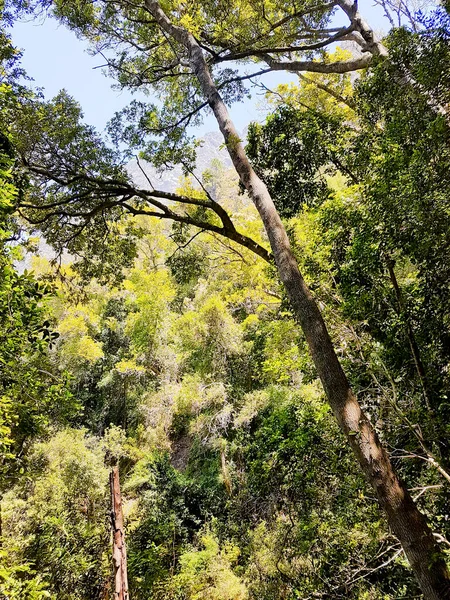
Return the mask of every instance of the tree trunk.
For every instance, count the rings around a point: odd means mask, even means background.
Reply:
[[[118,466],[114,466],[110,474],[111,508],[111,517],[113,537],[113,560],[115,589],[114,594],[114,600],[129,600],[127,569],[127,562],[123,516]]]
[[[450,598],[450,576],[443,556],[423,515],[418,509],[405,486],[398,477],[372,425],[362,410],[341,366],[320,311],[301,274],[294,256],[284,227],[265,184],[261,181],[252,168],[227,109],[214,83],[202,51],[195,39],[187,30],[172,23],[155,0],[145,0],[146,7],[163,30],[186,48],[191,66],[196,75],[203,93],[216,118],[234,166],[241,180],[260,215],[269,239],[280,277],[286,289],[296,317],[305,335],[315,365],[330,405],[359,462],[362,469],[375,491],[381,506],[385,512],[391,529],[400,541],[426,600],[444,600]]]

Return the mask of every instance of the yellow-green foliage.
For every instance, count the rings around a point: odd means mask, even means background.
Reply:
[[[94,438],[87,436],[84,430],[66,430],[58,433],[48,442],[36,443],[29,457],[29,471],[32,475],[29,480],[6,493],[2,501],[3,523],[3,548],[8,556],[8,560],[16,563],[28,556],[31,560],[30,566],[53,590],[60,589],[58,600],[77,600],[84,586],[88,589],[92,582],[101,580],[108,572],[105,542],[108,536],[106,510],[108,494],[108,471],[104,464],[103,449]],[[38,544],[38,554],[32,550]]]
[[[287,515],[283,514],[279,514],[270,527],[266,522],[260,522],[250,535],[250,546],[252,550],[252,557],[247,574],[247,577],[251,582],[258,572],[262,574],[266,577],[274,577],[280,569],[287,577],[294,577],[301,572],[303,576],[307,576],[308,572],[313,569],[313,565],[299,556],[296,559],[294,564],[285,553],[285,548],[282,543],[291,526]]]
[[[144,427],[142,434],[142,440],[145,440],[145,445],[150,449],[162,449],[167,450],[170,446],[169,436],[174,414],[176,410],[176,401],[180,388],[180,384],[167,382],[165,386],[156,392],[149,392],[144,395],[143,400],[139,405],[139,414]]]
[[[77,306],[68,308],[58,325],[58,332],[61,334],[60,343],[61,356],[65,364],[69,364],[73,367],[76,364],[82,364],[85,360],[89,363],[95,363],[103,357],[103,353],[101,345],[90,336],[95,330],[98,324],[98,317],[89,307],[78,305]]]
[[[117,372],[122,375],[137,376],[145,374],[145,368],[142,366],[137,364],[133,359],[128,360],[124,359],[117,362],[114,367]]]
[[[188,304],[188,309],[175,322],[173,326],[173,335],[178,338],[179,347],[184,357],[201,372],[219,375],[223,374],[228,357],[239,353],[242,348],[242,335],[241,330],[230,314],[225,303],[218,294],[212,295],[207,294],[207,288],[202,282],[198,288],[193,302]]]
[[[220,545],[218,539],[208,530],[201,538],[202,549],[196,549],[183,553],[180,558],[180,572],[173,579],[173,587],[182,592],[186,600],[247,600],[248,592],[243,581],[233,570],[238,562],[240,551],[238,547],[230,543]]]
[[[297,325],[292,320],[283,320],[281,321],[274,321],[268,325],[268,334],[265,349],[265,354],[266,358],[263,364],[263,371],[267,382],[278,383],[289,383],[287,382],[299,383],[301,379],[300,369],[302,364],[302,354],[299,348],[299,343],[300,333]]]
[[[234,420],[235,426],[239,427],[247,425],[254,419],[257,414],[269,404],[270,400],[269,395],[266,390],[257,390],[259,391],[250,392],[245,396],[243,405]]]
[[[209,383],[202,380],[198,374],[187,375],[180,382],[168,383],[161,389],[153,393],[146,394],[139,408],[145,427],[145,433],[143,433],[148,449],[167,449],[171,448],[170,435],[171,429],[175,418],[184,421],[189,421],[189,433],[197,436],[205,444],[213,444],[231,423],[233,409],[227,397],[226,389],[223,383],[217,382]]]
[[[232,404],[228,401],[225,386],[221,383],[200,386],[200,405],[197,406],[195,418],[191,421],[190,432],[198,437],[203,444],[215,444],[219,439],[221,434],[227,430],[232,420],[233,408]]]
[[[133,310],[128,316],[125,330],[132,340],[135,353],[150,352],[158,341],[157,335],[161,335],[162,324],[167,314],[169,304],[175,295],[175,291],[168,272],[163,269],[157,271],[147,272],[142,269],[134,268],[124,283],[125,288],[130,294],[127,301],[132,305]]]

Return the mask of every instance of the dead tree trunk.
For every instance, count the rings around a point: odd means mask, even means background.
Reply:
[[[404,484],[399,478],[370,421],[364,413],[349,383],[338,358],[321,313],[299,270],[297,262],[292,252],[286,231],[266,187],[253,170],[225,104],[215,84],[201,48],[194,36],[184,28],[174,24],[162,9],[157,0],[145,0],[146,8],[164,32],[185,48],[191,68],[195,74],[203,94],[215,116],[235,169],[260,215],[268,236],[281,280],[287,291],[294,313],[303,330],[316,368],[332,410],[362,469],[375,491],[379,502],[386,514],[389,525],[401,544],[424,595],[427,600],[450,600],[450,575],[443,555],[424,516],[418,509]]]
[[[111,508],[111,518],[113,537],[113,560],[115,589],[114,594],[114,600],[129,600],[127,569],[127,562],[123,516],[121,495],[120,488],[119,471],[118,466],[114,466],[110,474]]]

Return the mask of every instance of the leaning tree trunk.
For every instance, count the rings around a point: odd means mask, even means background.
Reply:
[[[145,0],[146,7],[163,30],[186,48],[191,67],[216,118],[234,166],[241,180],[260,215],[269,239],[280,277],[286,289],[295,314],[306,337],[312,357],[330,405],[341,428],[345,434],[368,480],[374,488],[380,504],[386,513],[389,525],[401,543],[426,600],[444,600],[450,598],[450,576],[444,559],[424,516],[416,506],[403,482],[398,477],[371,423],[362,410],[341,366],[320,311],[300,272],[283,225],[268,191],[251,166],[227,109],[214,83],[202,51],[195,39],[187,30],[173,24],[163,11],[156,0]]]
[[[114,600],[129,600],[127,569],[127,561],[123,515],[118,466],[114,466],[110,474],[111,508],[111,518],[113,537],[113,556],[114,578]]]

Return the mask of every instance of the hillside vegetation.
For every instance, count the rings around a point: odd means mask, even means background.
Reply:
[[[129,600],[113,593],[109,476],[112,466],[119,466],[128,560],[130,600],[355,600],[446,599],[450,591],[450,399],[450,238],[449,17],[443,6],[405,21],[407,4],[397,6],[402,22],[381,41],[369,37],[355,7],[343,41],[365,39],[358,62],[348,48],[307,49],[298,82],[265,91],[266,119],[250,125],[246,141],[237,139],[223,115],[224,102],[240,102],[246,93],[243,71],[217,67],[227,60],[278,69],[274,61],[301,51],[277,47],[321,40],[332,18],[329,6],[304,4],[301,19],[286,6],[234,3],[234,17],[219,3],[130,3],[120,1],[95,5],[85,1],[6,7],[1,41],[0,132],[0,598],[8,600]],[[83,121],[82,108],[64,91],[50,101],[31,89],[6,27],[20,13],[47,10],[93,44],[103,44],[119,85],[157,90],[163,102],[157,105],[136,102],[111,120],[108,140]],[[192,140],[188,126],[200,122],[202,93],[217,119],[226,141],[212,159]],[[177,165],[175,185],[173,171],[157,186],[154,170]],[[39,256],[39,238],[51,246],[54,259]],[[117,40],[120,32],[137,48],[122,50]],[[216,91],[204,92],[209,68]],[[171,51],[184,56],[189,57],[171,65]],[[201,67],[194,45],[209,58]],[[285,14],[287,26],[272,25]],[[21,271],[24,255],[32,269]]]

